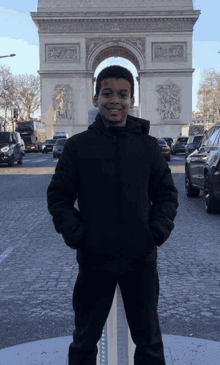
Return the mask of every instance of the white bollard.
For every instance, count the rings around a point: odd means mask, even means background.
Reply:
[[[98,365],[133,365],[133,361],[135,346],[133,342],[130,334],[130,330],[128,326],[122,298],[120,289],[118,285],[117,285],[112,306],[106,323],[103,330],[102,336],[98,344]]]

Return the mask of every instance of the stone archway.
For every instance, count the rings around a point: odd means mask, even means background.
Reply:
[[[38,28],[40,45],[40,67],[42,106],[42,120],[55,131],[66,131],[71,135],[87,129],[88,125],[88,112],[92,106],[93,80],[95,69],[101,61],[112,56],[120,56],[131,61],[138,71],[139,87],[139,104],[141,108],[141,117],[151,121],[151,134],[157,136],[167,136],[176,137],[181,131],[183,126],[191,122],[192,102],[192,43],[193,27],[201,12],[194,10],[191,0],[131,0],[81,0],[56,2],[58,0],[39,0],[38,11],[30,14]],[[59,85],[64,85],[68,92],[68,97],[73,99],[71,113],[66,113],[67,117],[54,123],[50,116],[55,113],[53,107],[53,96]],[[174,92],[178,89],[178,97]]]
[[[133,44],[124,39],[115,39],[111,41],[111,39],[106,39],[100,38],[95,43],[94,39],[89,39],[87,45],[87,58],[87,70],[88,70],[94,73],[99,65],[101,63],[109,58],[116,57],[122,58],[131,62],[138,72],[144,68],[145,43],[143,39],[133,39]],[[140,116],[140,107],[135,106],[131,114],[138,116]],[[93,77],[93,85],[92,90],[94,90],[94,84],[97,78]],[[139,79],[140,78],[136,77],[136,81],[138,82],[138,92],[139,90]],[[139,45],[140,49],[137,48],[137,42]],[[140,101],[140,93],[138,98]]]

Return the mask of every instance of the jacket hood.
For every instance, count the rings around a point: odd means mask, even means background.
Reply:
[[[100,135],[107,134],[114,132],[122,134],[143,134],[147,135],[149,134],[150,126],[150,121],[140,118],[129,115],[127,115],[126,126],[124,127],[106,127],[102,121],[100,113],[98,113],[96,117],[94,122],[88,127],[88,130],[91,130]]]

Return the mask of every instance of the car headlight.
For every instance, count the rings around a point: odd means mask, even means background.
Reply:
[[[9,147],[7,146],[4,147],[0,149],[2,150],[0,151],[4,152],[8,152],[9,151]]]
[[[46,147],[43,143],[42,148],[43,149]]]

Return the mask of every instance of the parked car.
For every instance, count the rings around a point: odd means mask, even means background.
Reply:
[[[165,140],[171,149],[171,144],[173,143],[173,139],[170,137],[160,137]]]
[[[53,148],[56,143],[56,140],[54,139],[49,139],[51,140],[46,140],[42,145],[41,149],[42,153],[46,153],[54,151],[53,150]]]
[[[21,143],[21,137],[19,132],[7,132],[1,131],[0,134],[0,163],[7,163],[9,167],[10,166],[14,166],[14,162],[16,162],[21,165],[23,160],[23,157]]]
[[[178,137],[176,141],[172,143],[171,148],[171,153],[174,155],[176,155],[176,153],[184,152],[185,154],[185,147],[188,141],[189,137],[187,136],[181,136],[179,137]]]
[[[187,158],[185,164],[185,187],[186,193],[188,197],[198,197],[201,190],[205,192],[205,208],[207,213],[220,213],[220,123],[216,123],[204,136],[200,144],[195,151],[190,154]]]
[[[68,139],[69,138],[68,133],[64,132],[55,132],[53,139],[66,138]]]
[[[166,139],[158,138],[157,140],[161,151],[163,155],[166,159],[168,161],[172,160],[171,159],[171,155],[170,148],[166,141],[164,140]]]
[[[186,145],[185,150],[185,158],[187,158],[189,154],[190,154],[196,149],[197,149],[198,146],[202,139],[204,135],[202,134],[198,135],[190,136]]]
[[[56,140],[56,143],[53,149],[53,158],[57,158],[57,157],[59,158],[63,151],[64,146],[66,142],[69,139],[65,138],[60,138]]]
[[[25,156],[25,144],[23,139],[21,137],[21,143],[22,155]]]

